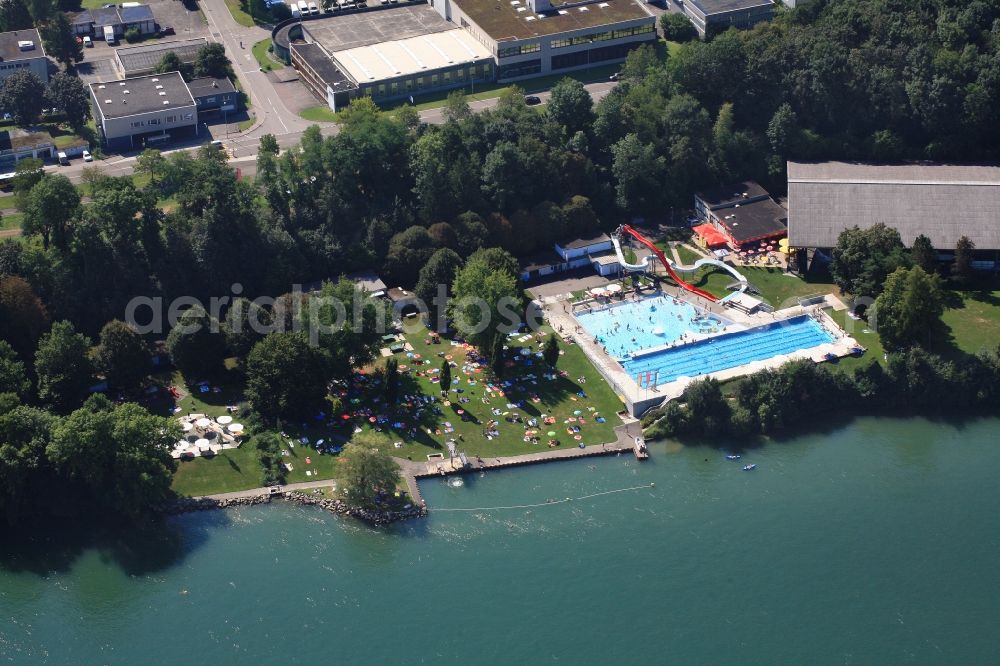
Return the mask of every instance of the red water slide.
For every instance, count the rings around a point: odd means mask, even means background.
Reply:
[[[664,266],[669,276],[681,287],[690,292],[707,299],[712,302],[717,302],[719,299],[714,295],[691,284],[680,278],[678,274],[674,271],[672,264],[666,257],[662,251],[649,240],[629,225],[621,225],[619,232],[627,233],[651,250],[657,258]]]

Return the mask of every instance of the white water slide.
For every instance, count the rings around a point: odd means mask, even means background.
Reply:
[[[746,291],[749,285],[746,278],[733,267],[719,260],[707,258],[701,259],[688,266],[676,264],[668,259],[663,252],[658,249],[647,239],[626,224],[618,231],[610,236],[619,262],[626,272],[645,272],[649,270],[654,259],[658,259],[664,264],[669,274],[685,288],[689,288],[696,293],[706,293],[680,280],[674,273],[690,273],[696,271],[704,266],[711,266],[720,268],[731,274],[740,284],[738,291]],[[649,248],[654,254],[648,255],[639,263],[630,263],[625,260],[620,242],[620,238],[623,232],[627,232]],[[718,300],[714,296],[712,300]]]

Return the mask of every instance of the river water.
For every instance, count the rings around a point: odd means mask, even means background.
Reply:
[[[717,663],[876,664],[995,663],[1000,650],[1000,483],[1000,420],[982,420],[958,427],[918,420],[861,419],[833,431],[761,446],[733,463],[712,447],[653,443],[651,461],[640,463],[630,456],[552,464],[472,476],[458,489],[436,480],[422,484],[431,517],[378,531],[310,508],[283,504],[180,516],[149,533],[122,535],[67,529],[40,530],[29,544],[4,544],[0,568],[0,660],[18,663],[90,664],[370,663],[499,664]],[[463,512],[448,509],[538,504],[535,508]],[[635,487],[631,490],[561,503],[544,502]]]

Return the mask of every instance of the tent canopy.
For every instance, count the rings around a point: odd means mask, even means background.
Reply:
[[[694,233],[703,239],[708,247],[715,247],[727,245],[728,242],[727,237],[710,223],[704,223],[693,228]]]

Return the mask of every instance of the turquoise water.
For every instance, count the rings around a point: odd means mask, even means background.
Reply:
[[[998,419],[956,427],[930,422],[863,419],[837,430],[745,451],[742,461],[729,462],[715,449],[653,443],[651,461],[639,464],[631,456],[544,465],[468,478],[462,489],[431,481],[423,487],[428,502],[437,509],[522,504],[645,485],[644,489],[532,509],[438,513],[391,529],[375,530],[315,510],[284,505],[186,515],[172,520],[168,528],[137,535],[94,534],[57,528],[39,535],[33,548],[4,541],[0,563],[0,660],[29,664],[358,664],[988,664],[1000,653],[1000,561]],[[754,472],[740,471],[746,461],[759,464]]]
[[[719,371],[834,341],[833,336],[814,320],[806,315],[743,331],[726,334],[653,353],[624,361],[622,365],[630,376],[648,372],[658,373],[658,383],[666,383],[683,376],[694,377]]]
[[[706,324],[716,329],[721,326],[721,320],[713,315],[710,321],[700,322],[705,316],[702,311],[689,302],[665,296],[654,296],[635,302],[627,302],[590,312],[576,314],[577,318],[584,327],[613,357],[622,358],[638,350],[661,346],[680,339],[683,334],[691,332],[707,332]]]

